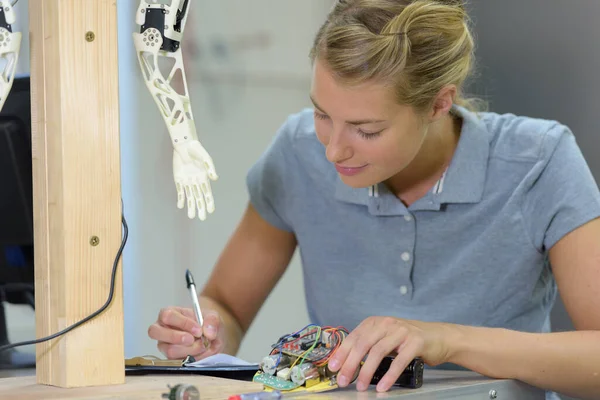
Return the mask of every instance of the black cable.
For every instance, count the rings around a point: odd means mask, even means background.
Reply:
[[[190,0],[184,0],[184,2],[181,9],[177,11],[176,17],[176,21],[174,25],[174,30],[178,32],[181,32],[181,27],[183,20],[185,17],[187,13],[188,1]]]
[[[86,317],[61,331],[46,337],[38,339],[8,344],[6,345],[0,346],[0,352],[13,348],[23,346],[35,344],[51,340],[62,335],[63,335],[81,325],[102,313],[111,303],[114,295],[115,280],[119,261],[126,243],[128,235],[128,227],[124,215],[122,215],[122,222],[124,230],[121,244],[115,258],[112,270],[109,295],[105,304],[98,310]]]
[[[182,6],[181,10],[181,14],[182,18],[186,15],[187,11],[188,4],[189,0],[184,0],[183,6]]]

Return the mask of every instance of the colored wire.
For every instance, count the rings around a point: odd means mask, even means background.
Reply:
[[[273,346],[273,350],[271,352],[271,356],[274,351],[278,350],[278,356],[275,367],[279,366],[282,357],[283,349],[284,345],[286,344],[295,342],[311,334],[308,332],[303,335],[300,334],[308,329],[308,328],[313,327],[319,330],[322,328],[315,324],[309,324],[293,333],[282,336],[277,343]]]
[[[276,369],[280,364],[282,358],[286,351],[285,347],[301,341],[306,345],[308,341],[301,340],[313,335],[315,336],[310,346],[299,355],[294,356],[295,360],[289,367],[291,369],[297,365],[302,365],[308,360],[317,367],[321,367],[326,366],[331,358],[339,348],[349,333],[347,329],[341,326],[334,327],[330,326],[321,326],[314,324],[309,324],[294,333],[283,335],[272,347],[270,355],[277,355],[277,359],[275,365]],[[328,350],[322,355],[311,354],[321,342]],[[323,334],[328,333],[327,339]],[[288,353],[294,351],[288,349]]]

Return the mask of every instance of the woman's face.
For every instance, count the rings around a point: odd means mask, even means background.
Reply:
[[[394,101],[392,90],[376,84],[366,84],[356,87],[346,87],[336,82],[327,68],[317,59],[314,65],[310,96],[315,108],[315,126],[318,139],[325,146],[327,159],[334,164],[343,182],[352,187],[367,187],[386,180],[404,170],[413,160],[421,148],[425,134],[420,118],[411,107],[401,105]]]

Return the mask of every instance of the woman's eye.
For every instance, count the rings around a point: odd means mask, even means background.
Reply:
[[[323,120],[328,118],[327,115],[322,114],[317,112],[315,112],[314,115],[316,118],[321,119]]]
[[[379,136],[384,131],[382,130],[374,132],[369,132],[361,130],[363,129],[358,129],[358,132],[360,136],[366,139],[373,139]]]

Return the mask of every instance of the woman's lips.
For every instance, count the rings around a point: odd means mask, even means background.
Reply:
[[[335,164],[336,170],[341,174],[347,176],[352,176],[357,174],[363,171],[367,166],[368,165],[364,165],[359,167],[351,167],[341,166],[337,164]]]

